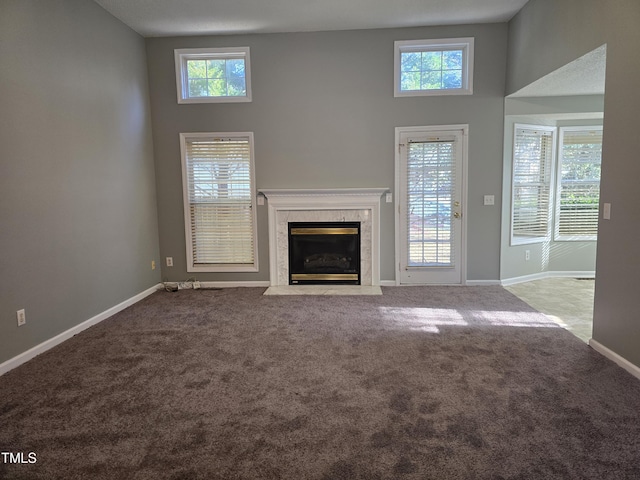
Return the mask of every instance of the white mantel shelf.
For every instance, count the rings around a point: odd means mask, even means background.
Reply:
[[[288,285],[288,244],[287,221],[360,221],[362,225],[361,236],[361,279],[364,285],[378,286],[380,282],[379,272],[380,266],[380,197],[391,190],[387,188],[343,188],[321,189],[259,189],[258,193],[265,196],[268,201],[269,235],[270,279],[271,286],[279,286]]]
[[[380,197],[383,194],[389,192],[390,188],[335,188],[333,189],[259,189],[258,192],[268,198],[279,197],[290,197],[294,196],[298,197],[329,196],[368,196],[372,195]]]

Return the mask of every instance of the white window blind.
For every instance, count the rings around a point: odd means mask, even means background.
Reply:
[[[559,167],[558,196],[556,219],[555,240],[596,240],[597,236],[599,205],[600,174],[602,151],[602,127],[584,127],[577,129],[573,127],[560,129]]]
[[[253,195],[252,134],[222,137],[216,134],[182,134],[183,160],[183,173],[185,181],[185,210],[189,264],[193,271],[227,271],[256,270],[255,221]]]
[[[515,125],[513,160],[513,184],[512,205],[511,244],[531,243],[544,240],[549,237],[552,167],[553,163],[555,140],[555,128],[535,126]]]
[[[408,141],[407,178],[407,189],[408,261],[408,267],[429,266],[453,266],[456,261],[452,247],[452,205],[454,194],[456,173],[455,168],[456,149],[455,138],[440,138],[430,141]]]

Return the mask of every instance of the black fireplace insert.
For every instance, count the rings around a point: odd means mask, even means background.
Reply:
[[[289,284],[343,284],[360,285],[360,222],[289,222]]]

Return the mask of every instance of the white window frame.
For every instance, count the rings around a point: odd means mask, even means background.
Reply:
[[[250,47],[235,47],[233,48],[210,48],[178,49],[174,50],[177,93],[177,100],[179,104],[205,103],[227,103],[248,102],[252,102],[251,84]],[[190,60],[224,60],[227,59],[243,59],[245,66],[245,75],[246,95],[242,96],[218,96],[190,97],[188,87],[188,77],[187,62]]]
[[[555,173],[557,142],[557,127],[547,126],[523,124],[515,124],[513,132],[512,160],[511,163],[512,172],[511,179],[511,200],[510,223],[510,242],[511,246],[546,242],[550,240],[552,227],[552,216],[554,201],[553,189]],[[517,134],[518,130],[527,130],[551,133],[552,142],[549,151],[549,158],[546,159],[546,170],[548,170],[548,179],[545,183],[548,193],[548,200],[546,208],[545,217],[547,222],[545,235],[537,236],[523,236],[515,235],[514,221],[515,217],[516,183],[515,179],[516,173],[515,165],[516,159],[516,150]]]
[[[568,126],[559,128],[558,143],[557,168],[556,179],[556,187],[555,191],[556,195],[555,210],[554,241],[597,241],[597,235],[560,235],[561,208],[562,192],[562,169],[565,132],[581,132],[598,131],[602,134],[603,126]],[[594,213],[596,222],[597,222],[599,213],[599,206],[596,206]]]
[[[394,97],[425,96],[456,95],[473,95],[474,37],[465,37],[463,38],[437,39],[398,41],[394,41]],[[448,89],[435,89],[401,90],[401,54],[407,52],[433,52],[446,51],[448,50],[462,50],[463,54],[462,69],[462,88]]]
[[[256,211],[255,169],[253,132],[219,132],[217,133],[180,133],[181,160],[182,168],[184,213],[187,265],[187,272],[259,272],[258,261],[257,228]],[[240,139],[248,139],[249,144],[250,164],[250,194],[251,202],[253,259],[251,263],[194,264],[194,258],[189,188],[189,175],[187,161],[187,143],[191,140],[207,140]]]

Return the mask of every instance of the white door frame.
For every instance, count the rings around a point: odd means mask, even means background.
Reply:
[[[468,174],[468,136],[469,124],[457,124],[455,125],[439,125],[421,126],[395,127],[395,173],[394,188],[396,199],[394,207],[395,227],[395,282],[396,286],[401,285],[400,280],[401,246],[402,242],[400,228],[400,207],[402,199],[400,197],[401,186],[400,183],[400,164],[401,160],[400,139],[401,134],[405,133],[426,132],[435,131],[439,132],[455,130],[462,131],[462,176],[461,195],[462,212],[461,227],[461,281],[460,285],[466,285],[467,281],[467,196]]]

